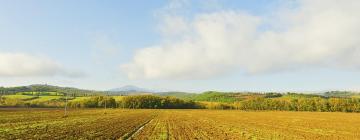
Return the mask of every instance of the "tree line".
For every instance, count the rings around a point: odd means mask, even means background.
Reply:
[[[195,102],[190,100],[191,101],[187,101],[173,97],[166,96],[166,97],[157,96],[151,95],[138,95],[134,96],[125,96],[122,100],[118,102],[119,106],[119,107],[124,108],[141,109],[139,108],[154,109],[182,109],[201,108],[201,106]]]
[[[72,97],[64,98],[66,97],[59,98],[55,100],[47,100],[43,101],[35,100],[40,97],[35,96],[31,98],[25,99],[9,98],[3,97],[0,100],[0,106],[4,106],[27,107],[64,107],[66,103],[68,108],[74,108],[118,108],[141,109],[189,109],[202,108],[199,104],[193,101],[187,101],[173,97],[166,97],[150,95],[135,95],[133,96],[124,96],[119,100],[116,101],[113,96],[92,96],[78,99]]]
[[[96,96],[88,98],[77,103],[73,102],[69,102],[69,107],[104,107],[106,102],[107,107],[118,108],[141,109],[222,109],[245,110],[267,110],[290,111],[308,111],[331,112],[360,112],[360,98],[338,98],[334,97],[328,98],[315,97],[299,98],[275,98],[255,97],[244,100],[231,103],[211,102],[197,102],[189,100],[184,100],[173,97],[166,96],[166,97],[150,95],[135,95],[133,96],[124,96],[121,100],[115,101],[114,97],[108,96]]]
[[[43,101],[35,99],[39,98],[35,96],[33,98],[25,99],[13,99],[4,97],[0,97],[0,106],[36,107],[64,107],[67,102],[67,107],[74,108],[118,108],[141,109],[222,109],[245,110],[268,110],[291,111],[308,111],[331,112],[360,112],[360,98],[350,98],[330,97],[328,98],[313,96],[306,97],[298,96],[283,98],[277,98],[272,96],[273,98],[255,96],[241,101],[231,102],[208,102],[187,100],[166,96],[144,95],[135,95],[131,96],[124,96],[119,100],[115,100],[113,96],[91,96],[78,99],[76,98],[64,98],[64,97],[53,100],[47,100]]]
[[[321,98],[319,97],[303,98],[283,99],[271,98],[255,97],[246,100],[232,103],[216,103],[218,104],[210,103],[206,103],[204,108],[213,109],[226,109],[249,110],[267,110],[290,111],[308,111],[329,112],[360,112],[360,98],[334,98],[336,97],[328,98]]]
[[[94,96],[81,100],[79,100],[69,101],[68,106],[72,108],[102,108],[106,106],[106,107],[111,108],[118,108],[139,109],[192,109],[203,108],[203,106],[193,101],[188,101],[180,99],[173,97],[166,97],[150,95],[134,95],[132,96],[124,96],[120,100],[116,101],[113,97],[109,96]]]

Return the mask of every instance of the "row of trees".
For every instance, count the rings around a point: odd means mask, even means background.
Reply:
[[[141,108],[154,109],[160,108],[165,109],[181,109],[179,108],[185,109],[196,108],[200,108],[200,106],[196,103],[192,101],[187,101],[183,100],[173,97],[165,97],[149,95],[140,95],[136,96],[125,96],[122,100],[118,102],[120,108],[128,108],[137,109]]]
[[[238,102],[230,103],[220,103],[216,106],[209,106],[207,103],[207,108],[214,109],[228,109],[251,110],[273,110],[294,111],[308,111],[331,112],[360,112],[360,99],[356,98],[322,98],[318,97],[308,98],[283,99],[276,99],[257,97],[246,100]]]
[[[231,103],[209,102],[198,102],[183,100],[177,98],[171,97],[165,97],[149,95],[138,95],[136,96],[124,96],[121,100],[117,101],[110,96],[99,96],[91,97],[82,101],[77,103],[69,102],[70,107],[104,107],[107,103],[107,107],[120,108],[141,109],[139,108],[148,109],[197,109],[201,108],[210,109],[227,109],[250,110],[272,110],[295,111],[309,111],[332,112],[360,112],[360,98],[322,98],[318,97],[304,98],[274,98],[256,97],[241,101]]]
[[[121,100],[115,101],[114,97],[108,96],[93,96],[91,97],[78,100],[70,100],[68,103],[68,107],[73,108],[106,108],[104,107],[111,108],[119,108],[140,109],[182,109],[199,108],[203,107],[198,104],[192,101],[187,101],[172,97],[165,97],[149,95],[137,95],[135,96],[124,96]]]
[[[203,108],[198,103],[191,101],[187,101],[173,97],[165,97],[149,95],[138,95],[134,96],[125,96],[120,100],[116,101],[112,96],[93,96],[79,99],[75,98],[68,98],[67,107],[72,108],[119,108],[142,109],[182,109],[199,108]],[[7,106],[30,107],[64,107],[66,104],[66,98],[61,98],[54,100],[27,100],[15,98],[4,98],[0,103],[0,105]]]
[[[117,107],[117,103],[116,103],[114,98],[109,96],[93,96],[85,99],[79,100],[77,100],[69,101],[68,106],[71,108],[107,108],[113,108]]]
[[[250,110],[272,110],[295,111],[310,111],[333,112],[360,112],[360,98],[327,98],[315,97],[283,98],[275,98],[255,97],[240,101],[230,103],[212,102],[196,102],[189,100],[184,100],[173,97],[168,97],[148,95],[139,95],[135,96],[125,96],[116,101],[112,96],[95,96],[87,97],[82,99],[72,98],[68,101],[67,106],[71,108],[119,108],[142,109],[140,108],[149,109],[196,109],[200,108],[211,109],[227,109]],[[66,103],[65,97],[54,100],[34,100],[0,97],[0,106],[9,106],[32,107],[64,107]]]

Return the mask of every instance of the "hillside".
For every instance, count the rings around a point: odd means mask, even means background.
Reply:
[[[67,95],[78,96],[84,96],[93,95],[106,94],[107,92],[100,91],[88,90],[81,89],[69,87],[63,87],[48,85],[35,84],[35,85],[24,86],[10,87],[0,87],[0,93],[7,95],[14,94],[24,94],[28,95],[30,94],[39,95],[37,94],[44,95],[48,95],[52,93],[55,94],[60,95],[69,94]]]
[[[323,95],[327,97],[348,97],[359,96],[360,94],[359,92],[343,91],[328,91],[330,92],[325,92]]]
[[[167,96],[174,97],[185,100],[215,102],[231,103],[234,102],[241,101],[256,97],[273,98],[298,99],[296,98],[310,98],[314,97],[327,98],[335,97],[344,98],[359,98],[360,96],[359,92],[341,91],[330,91],[322,93],[313,94],[295,93],[283,93],[269,92],[265,93],[249,92],[227,92],[209,91],[201,93],[175,92],[152,92],[146,89],[133,86],[126,86],[119,88],[114,89],[107,91],[100,91],[80,89],[71,87],[62,87],[49,85],[45,85],[35,84],[35,85],[12,87],[0,87],[0,95],[22,95],[45,96],[62,96],[65,94],[76,97],[87,96],[100,95],[119,96],[142,95],[146,95]]]
[[[259,97],[272,98],[284,96],[282,94],[278,93],[265,93],[245,92],[222,92],[212,91],[208,91],[198,94],[194,93],[178,92],[170,92],[160,93],[157,95],[164,96],[170,96],[175,97],[186,100],[200,101],[215,102],[227,102],[227,103],[245,100],[249,98],[255,97]]]

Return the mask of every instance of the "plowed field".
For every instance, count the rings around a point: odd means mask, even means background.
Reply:
[[[142,139],[237,139],[337,139],[360,139],[360,114],[356,113],[305,112],[255,112],[212,110],[146,110],[100,109],[92,109],[70,110],[67,117],[63,117],[63,110],[57,109],[0,109],[0,139]]]

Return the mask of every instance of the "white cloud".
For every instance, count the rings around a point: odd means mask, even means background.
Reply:
[[[179,15],[170,15],[164,16],[165,20],[163,29],[164,37],[163,42],[157,45],[141,49],[135,54],[133,60],[127,64],[121,66],[130,78],[160,79],[163,78],[206,78],[234,71],[243,71],[254,74],[259,73],[274,72],[302,68],[325,67],[355,69],[360,68],[360,39],[357,38],[360,36],[360,1],[354,0],[343,1],[331,0],[300,0],[296,8],[288,8],[277,10],[267,16],[255,16],[244,12],[231,10],[223,10],[210,13],[202,13],[195,15],[193,19],[187,21]],[[176,34],[176,39],[171,35]]]
[[[84,75],[80,72],[70,71],[64,68],[59,64],[54,61],[44,57],[36,56],[24,53],[8,53],[0,52],[0,77],[24,77],[31,76],[35,77],[40,76],[55,76],[57,75],[69,77],[79,77]]]

